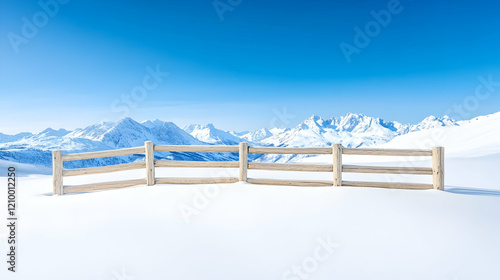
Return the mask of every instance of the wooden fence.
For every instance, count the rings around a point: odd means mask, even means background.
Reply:
[[[53,194],[64,194],[125,187],[144,184],[151,186],[157,184],[206,184],[231,183],[242,181],[255,184],[301,186],[337,186],[374,187],[408,189],[444,189],[444,147],[435,147],[430,150],[380,149],[366,149],[344,148],[339,144],[334,144],[330,147],[320,148],[249,147],[247,143],[242,142],[239,146],[233,146],[155,145],[151,142],[145,142],[145,147],[138,147],[104,151],[63,155],[61,151],[53,151]],[[432,167],[393,167],[346,165],[342,165],[342,155],[404,156],[432,156]],[[239,177],[199,178],[156,178],[155,169],[160,167],[221,168],[239,168]],[[140,179],[70,186],[64,186],[62,177],[124,171],[134,169],[146,169],[146,179]],[[248,154],[332,154],[332,164],[300,164],[248,162]],[[432,184],[403,183],[389,182],[342,181],[342,173],[374,173],[432,175]],[[325,172],[333,173],[332,180],[286,180],[247,178],[248,169],[262,170]],[[171,152],[178,152],[239,153],[239,161],[190,161],[154,160],[154,151]],[[69,161],[129,155],[134,154],[145,154],[145,161],[99,167],[71,169],[63,169],[63,161]]]

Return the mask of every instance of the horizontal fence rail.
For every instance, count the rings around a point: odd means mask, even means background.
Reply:
[[[248,169],[265,170],[289,171],[298,171],[321,172],[333,172],[333,165],[323,164],[292,164],[272,163],[250,162],[248,164]]]
[[[238,153],[239,151],[239,146],[221,146],[199,145],[200,146],[193,145],[154,145],[154,151],[178,152],[204,152],[221,153],[221,152]]]
[[[342,153],[348,155],[368,155],[391,156],[432,156],[432,150],[420,150],[414,149],[416,150],[404,149],[377,149],[357,148],[342,148]]]
[[[145,147],[136,147],[134,148],[128,148],[113,150],[95,152],[81,153],[62,155],[63,162],[64,161],[68,161],[79,160],[99,158],[108,157],[122,156],[127,155],[138,154],[145,153]]]
[[[344,148],[339,144],[334,144],[330,147],[324,148],[295,148],[273,147],[249,147],[247,143],[242,142],[237,146],[225,146],[165,145],[154,145],[149,141],[142,147],[138,147],[95,152],[69,154],[63,155],[61,151],[53,151],[53,194],[59,194],[75,193],[118,188],[140,185],[171,184],[217,184],[241,182],[246,182],[254,184],[296,186],[335,186],[368,187],[404,189],[444,189],[444,147],[435,147],[430,150],[392,149],[372,149]],[[391,156],[417,156],[432,157],[432,167],[397,167],[350,165],[342,165],[342,155]],[[179,167],[190,168],[239,168],[239,177],[200,178],[179,178],[175,177],[161,178],[155,177],[155,168],[171,168]],[[248,154],[332,154],[332,164],[305,164],[248,162]],[[135,170],[136,169],[146,169],[145,179],[139,179],[107,182],[70,186],[63,186],[63,177],[97,174],[121,171]],[[432,175],[432,184],[388,182],[342,181],[342,173],[406,174],[417,175]],[[248,178],[248,170],[326,172],[334,174],[332,180],[288,180],[276,179]],[[154,160],[154,151],[159,152],[238,153],[239,161],[194,161]],[[129,155],[144,154],[146,161],[128,163],[97,167],[70,169],[63,169],[63,161],[69,161]]]
[[[347,165],[342,165],[342,172],[349,173],[371,173],[394,174],[404,174],[425,175],[432,175],[432,168],[422,167],[396,167],[374,166],[369,166]]]
[[[155,167],[177,167],[200,168],[239,168],[239,161],[183,161],[161,160],[156,160],[155,163]]]
[[[146,168],[146,162],[131,162],[133,163],[120,164],[100,167],[84,168],[65,170],[63,170],[63,176],[72,176],[85,175],[96,174],[107,173],[111,172],[122,171]]]
[[[273,147],[249,147],[248,153],[259,154],[331,154],[332,151],[331,148],[295,148]]]

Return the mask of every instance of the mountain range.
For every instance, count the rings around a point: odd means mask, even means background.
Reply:
[[[202,125],[192,124],[181,129],[175,123],[158,120],[150,120],[138,122],[130,118],[125,118],[116,122],[102,122],[70,131],[63,129],[56,130],[49,128],[39,133],[33,133],[25,132],[13,135],[0,134],[0,160],[47,166],[51,166],[51,150],[61,150],[65,153],[86,152],[140,146],[146,141],[152,141],[156,144],[183,145],[235,145],[243,141],[255,146],[300,147],[322,147],[329,146],[333,143],[339,143],[346,147],[364,147],[386,143],[398,136],[437,127],[461,126],[461,122],[454,120],[447,116],[439,118],[432,116],[428,117],[416,125],[404,124],[395,121],[387,122],[381,119],[358,114],[351,113],[337,118],[324,119],[314,114],[293,128],[280,129],[276,128],[263,128],[258,130],[237,132],[218,129],[212,124]],[[237,160],[237,154],[213,153],[165,153],[157,153],[158,158],[181,160]],[[97,166],[143,160],[143,154],[119,157],[65,162],[65,168]],[[264,156],[254,155],[251,160],[279,162],[286,162],[294,156],[282,155],[268,155]]]

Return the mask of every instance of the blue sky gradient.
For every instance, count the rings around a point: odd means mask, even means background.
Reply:
[[[23,35],[24,17],[30,22],[43,20],[43,6],[36,1],[5,0],[0,3],[0,92],[4,102],[0,102],[0,132],[39,131],[47,127],[72,129],[104,120],[117,120],[128,115],[136,120],[155,119],[170,120],[180,125],[212,122],[218,127],[230,130],[250,130],[274,125],[291,127],[312,114],[328,117],[354,112],[414,124],[429,115],[441,116],[445,114],[461,119],[500,111],[500,52],[499,1],[304,1],[277,1],[219,0],[215,6],[229,8],[221,17],[212,1],[68,1],[50,6],[52,13],[30,39]],[[365,30],[366,25],[375,20],[372,11],[378,14],[392,5],[400,10],[370,38],[370,43],[346,59],[339,45],[344,42],[355,47],[355,27]],[[144,87],[145,78],[150,89],[134,100],[129,98],[138,85]],[[170,75],[149,79],[150,70],[157,68]],[[494,81],[481,89],[484,94],[475,96],[475,89],[483,84],[480,77]],[[276,122],[276,115],[285,112],[293,116],[282,122]],[[40,3],[58,3],[49,0]]]

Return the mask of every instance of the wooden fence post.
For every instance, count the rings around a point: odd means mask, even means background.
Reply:
[[[145,152],[146,172],[146,182],[148,186],[151,186],[155,184],[155,176],[154,155],[154,147],[153,142],[149,141],[145,141]]]
[[[434,189],[439,190],[444,190],[444,147],[433,147],[432,150],[432,161],[433,181],[433,185]]]
[[[239,147],[239,181],[242,182],[246,182],[247,180],[248,160],[248,143],[244,142],[240,142]]]
[[[62,195],[63,193],[63,166],[62,155],[62,151],[52,151],[52,155],[53,175],[53,195],[57,194]]]
[[[333,186],[342,186],[342,145],[340,144],[332,144],[333,164]]]

